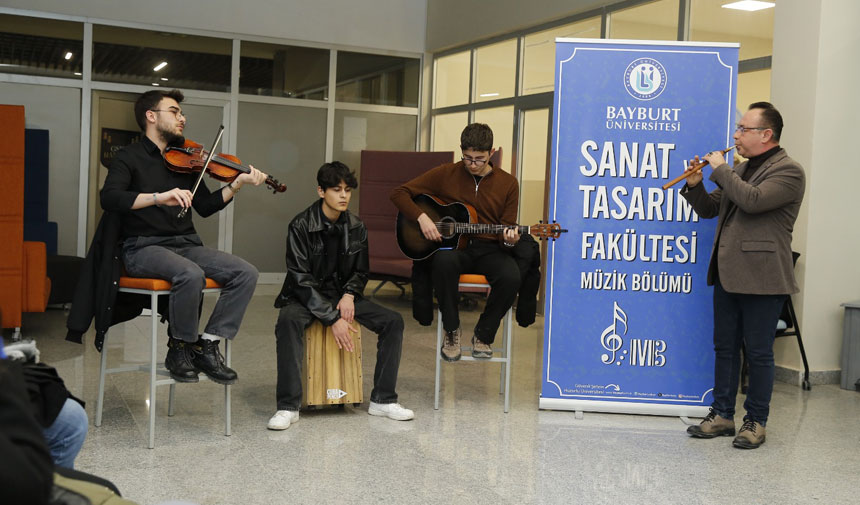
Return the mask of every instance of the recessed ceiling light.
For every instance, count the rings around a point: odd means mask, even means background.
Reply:
[[[160,84],[158,83],[152,83],[153,86],[160,86]]]
[[[165,67],[166,65],[167,67],[167,62],[165,61],[163,61],[153,68],[154,71],[159,71]]]
[[[65,55],[65,59],[68,60],[70,60],[72,58],[73,54],[72,52],[67,52]]]
[[[168,78],[164,77],[160,78],[162,81],[168,81]]]
[[[756,11],[775,7],[775,2],[773,2],[754,0],[744,0],[722,5],[722,8],[750,11]]]
[[[492,97],[499,96],[499,93],[497,92],[495,93],[486,93],[478,95],[481,97]]]
[[[83,75],[82,74],[81,72],[74,72],[74,75],[79,76]]]

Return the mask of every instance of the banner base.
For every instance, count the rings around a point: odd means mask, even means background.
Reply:
[[[540,398],[538,408],[548,410],[564,410],[573,411],[653,415],[679,417],[705,417],[709,411],[709,406],[702,406],[642,403],[563,399],[551,398]]]

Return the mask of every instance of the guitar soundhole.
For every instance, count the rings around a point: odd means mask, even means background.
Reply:
[[[455,233],[455,225],[456,221],[451,217],[444,217],[437,225],[438,230],[444,239],[448,239],[452,237]]]

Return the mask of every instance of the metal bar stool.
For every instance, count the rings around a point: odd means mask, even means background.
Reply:
[[[505,394],[504,405],[504,412],[508,413],[510,402],[510,381],[512,350],[512,319],[513,309],[509,308],[504,318],[501,347],[493,347],[494,357],[487,359],[478,359],[465,355],[465,352],[472,351],[472,347],[461,347],[464,354],[460,359],[464,361],[495,362],[501,363],[500,380],[500,394]],[[441,311],[437,311],[437,345],[435,350],[436,360],[434,399],[434,409],[439,410],[439,396],[442,359],[440,355],[444,332]],[[489,283],[485,276],[474,274],[462,274],[459,279],[459,290],[466,290],[472,288],[479,288],[488,292],[490,288]],[[500,353],[500,357],[496,357],[496,353]]]
[[[155,411],[156,399],[156,386],[170,384],[169,395],[168,416],[174,416],[174,393],[176,381],[171,378],[163,363],[156,363],[158,327],[158,296],[170,294],[171,283],[163,279],[139,278],[122,276],[119,281],[119,292],[150,295],[151,324],[150,361],[144,364],[127,364],[114,368],[107,369],[107,333],[101,354],[99,383],[95,422],[95,426],[101,426],[104,396],[105,376],[112,373],[135,371],[145,371],[150,373],[150,392],[148,432],[148,448],[154,448]],[[231,436],[231,392],[230,385],[225,385],[225,436]],[[220,293],[221,287],[214,279],[207,278],[203,293]],[[231,363],[231,347],[229,339],[225,339],[225,361],[228,368]],[[208,379],[205,375],[201,374],[201,379]],[[157,376],[167,377],[157,380]]]

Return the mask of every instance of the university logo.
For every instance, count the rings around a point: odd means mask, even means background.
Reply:
[[[664,91],[667,81],[667,76],[666,71],[662,64],[655,59],[646,57],[637,59],[630,63],[625,71],[624,80],[626,90],[633,97],[639,100],[651,100],[657,97]]]

